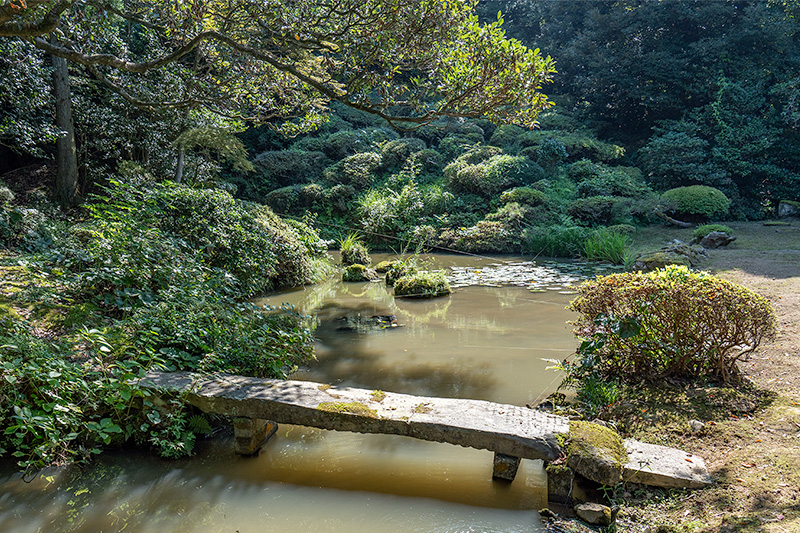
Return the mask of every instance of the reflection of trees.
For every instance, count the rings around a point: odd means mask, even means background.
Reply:
[[[354,332],[339,332],[337,342],[325,346],[329,350],[321,351],[316,362],[307,370],[299,373],[295,378],[321,380],[337,384],[345,384],[349,386],[421,395],[486,399],[496,385],[495,379],[490,375],[488,363],[466,367],[455,362],[411,362],[407,365],[387,363],[383,359],[383,353],[366,349],[363,342],[365,335]],[[387,330],[378,334],[393,335],[393,330]]]

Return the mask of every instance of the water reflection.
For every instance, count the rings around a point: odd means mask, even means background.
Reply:
[[[219,532],[323,531],[496,532],[540,531],[535,510],[545,505],[546,482],[539,462],[524,460],[513,484],[491,482],[492,453],[391,435],[361,435],[284,425],[258,458],[245,459],[234,456],[229,436],[200,444],[197,458],[168,462],[137,450],[105,455],[85,471],[78,468],[46,473],[27,485],[10,467],[0,473],[0,531],[7,533],[44,531]],[[566,322],[573,317],[564,309],[571,296],[559,292],[581,276],[576,266],[565,267],[566,275],[545,280],[554,290],[533,293],[524,279],[531,265],[515,267],[515,287],[498,282],[497,260],[439,256],[428,259],[439,267],[462,267],[464,279],[489,280],[500,288],[466,284],[449,297],[428,301],[396,300],[382,283],[341,284],[336,278],[314,287],[284,293],[261,301],[275,306],[285,302],[317,317],[317,359],[294,378],[421,395],[473,398],[515,404],[536,403],[552,390],[560,379],[541,358],[563,358],[576,346]],[[397,327],[388,327],[372,318],[394,316]]]
[[[0,473],[0,531],[11,533],[38,531],[92,532],[105,531],[159,532],[386,531],[536,531],[536,509],[543,505],[541,470],[524,463],[518,479],[510,485],[489,482],[491,453],[461,449],[475,466],[464,468],[463,460],[446,451],[450,447],[398,437],[398,446],[386,446],[387,440],[287,426],[281,429],[281,438],[271,441],[262,455],[249,460],[232,455],[230,438],[207,443],[194,460],[163,461],[137,451],[105,456],[86,471],[76,467],[44,473],[26,484],[18,474]]]

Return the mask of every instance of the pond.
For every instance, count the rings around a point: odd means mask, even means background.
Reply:
[[[232,436],[229,432],[198,443],[198,454],[190,460],[166,461],[140,451],[107,453],[86,469],[75,467],[44,473],[32,480],[22,480],[9,464],[0,473],[0,532],[62,531],[209,532],[331,531],[508,532],[540,530],[537,511],[546,504],[546,481],[539,461],[523,461],[516,479],[511,484],[491,482],[492,452],[386,435],[362,435],[283,425],[257,458],[239,458],[232,453]],[[584,264],[533,262],[524,259],[439,255],[419,257],[422,265],[449,270],[454,293],[449,297],[423,301],[395,299],[383,283],[342,284],[338,279],[258,300],[263,305],[293,304],[298,310],[316,317],[316,360],[295,374],[294,378],[379,390],[433,396],[472,398],[519,405],[537,404],[556,388],[560,378],[549,359],[564,359],[576,346],[567,323],[573,316],[564,308],[572,297],[570,286],[600,271]]]

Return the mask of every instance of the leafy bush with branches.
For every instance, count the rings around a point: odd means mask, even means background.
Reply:
[[[575,334],[585,339],[579,351],[579,359],[571,371],[581,374],[595,373],[601,377],[627,381],[656,380],[671,377],[692,379],[717,378],[726,382],[736,378],[740,372],[736,364],[774,334],[776,325],[775,312],[767,299],[745,288],[703,272],[696,273],[683,266],[670,266],[648,273],[635,272],[610,275],[586,282],[578,288],[579,295],[568,307],[581,315],[575,323]]]
[[[667,210],[674,212],[681,216],[697,219],[706,219],[726,215],[730,206],[730,201],[725,194],[716,188],[702,185],[694,185],[686,187],[680,187],[668,190],[662,194],[661,199]]]

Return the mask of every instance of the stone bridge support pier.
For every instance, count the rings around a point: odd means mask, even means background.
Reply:
[[[267,420],[242,417],[238,417],[234,419],[234,449],[237,454],[245,456],[250,456],[258,454],[262,446],[277,432],[278,424],[272,421]]]

